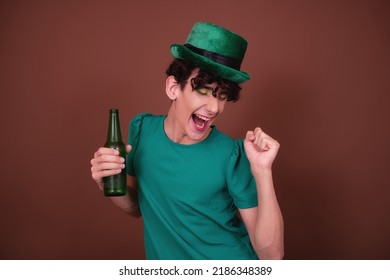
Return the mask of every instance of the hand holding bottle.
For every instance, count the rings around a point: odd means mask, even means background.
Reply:
[[[104,147],[100,147],[94,154],[94,158],[90,160],[92,165],[91,169],[92,177],[96,182],[101,190],[103,190],[103,182],[102,178],[114,175],[120,174],[125,167],[125,158],[121,157],[119,151],[115,149],[111,148]],[[126,145],[126,153],[129,153],[131,149],[131,145]]]

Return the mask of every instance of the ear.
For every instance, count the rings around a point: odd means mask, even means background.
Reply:
[[[174,76],[169,76],[166,81],[166,93],[170,100],[171,98],[172,102],[174,99],[175,101],[177,97],[180,92],[180,86],[175,79]]]

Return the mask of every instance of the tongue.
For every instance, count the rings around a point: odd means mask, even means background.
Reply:
[[[195,123],[197,127],[202,128],[204,127],[205,121],[199,118],[195,115],[193,115],[193,117],[194,123]]]

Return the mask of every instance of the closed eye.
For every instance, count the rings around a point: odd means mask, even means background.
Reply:
[[[202,95],[207,95],[211,94],[212,96],[217,98],[218,100],[223,101],[227,100],[229,96],[228,95],[227,93],[222,92],[217,95],[214,90],[207,88],[203,88],[205,87],[197,89],[196,90],[197,92]]]
[[[202,95],[205,95],[212,94],[213,91],[210,89],[204,88],[200,88],[195,90]]]
[[[218,94],[217,98],[221,101],[224,101],[228,99],[228,94],[226,93],[222,93]]]

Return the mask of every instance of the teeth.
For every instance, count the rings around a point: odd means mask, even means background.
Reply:
[[[209,121],[211,119],[197,114],[196,115],[197,117],[205,121]]]

